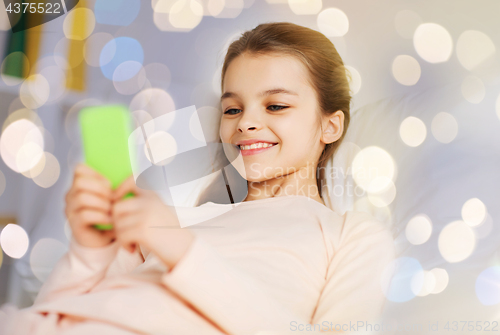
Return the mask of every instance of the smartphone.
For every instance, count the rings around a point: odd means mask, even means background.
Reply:
[[[116,189],[122,182],[132,174],[132,163],[131,159],[134,154],[133,151],[129,151],[128,138],[132,130],[132,120],[127,106],[123,105],[103,105],[101,106],[92,106],[81,109],[78,116],[85,159],[85,164],[93,168],[107,178],[112,183],[112,189]],[[101,230],[111,230],[113,227],[112,223],[95,223],[94,228]],[[127,193],[124,198],[135,196],[134,193]]]

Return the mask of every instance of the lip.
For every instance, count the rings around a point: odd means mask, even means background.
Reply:
[[[235,144],[236,146],[243,145],[250,145],[254,143],[259,143],[259,142],[275,144],[278,142],[271,142],[266,140],[258,139],[247,139],[249,140],[244,140],[236,142]]]
[[[253,155],[261,153],[273,148],[278,144],[272,145],[274,146],[263,148],[259,148],[244,150],[239,149],[243,157],[244,156]],[[271,142],[266,142],[269,143]]]

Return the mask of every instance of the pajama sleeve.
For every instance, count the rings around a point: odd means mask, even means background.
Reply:
[[[106,270],[115,257],[119,248],[117,240],[106,246],[97,248],[86,247],[79,244],[72,235],[70,242],[68,251],[58,262],[42,286],[35,300],[34,305],[54,300],[60,297],[64,297],[74,295],[79,295],[87,292],[101,280],[105,275]]]
[[[288,334],[291,321],[304,322],[291,313],[288,309],[259,288],[259,284],[248,274],[236,268],[224,258],[207,242],[199,236],[195,237],[187,252],[171,271],[163,274],[161,280],[165,286],[179,295],[207,319],[213,322],[223,331],[228,334],[248,334],[254,335],[261,331],[271,331],[275,334]]]
[[[378,221],[368,214],[361,212],[350,212],[340,237],[338,247],[329,265],[327,273],[327,280],[321,295],[311,323],[328,324],[326,328],[347,331],[361,331],[360,327],[369,322],[376,322],[382,313],[386,298],[384,292],[387,292],[393,273],[389,265],[395,258],[396,253],[392,233],[382,222]],[[357,325],[358,329],[352,327],[353,323]]]

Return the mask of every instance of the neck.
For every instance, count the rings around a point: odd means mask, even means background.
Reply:
[[[305,167],[292,173],[280,177],[258,182],[247,181],[248,189],[248,194],[244,201],[250,201],[274,197],[294,195],[301,195],[317,201],[324,205],[325,204],[319,193],[315,176],[316,169],[313,167],[309,169]]]

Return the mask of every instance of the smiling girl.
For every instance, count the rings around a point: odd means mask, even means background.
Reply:
[[[343,138],[348,127],[350,96],[344,65],[333,44],[322,33],[291,23],[264,23],[243,34],[229,46],[222,70],[220,140],[230,145],[242,155],[243,165],[235,167],[248,183],[247,197],[236,206],[198,199],[202,205],[192,208],[200,218],[216,211],[223,213],[196,225],[180,229],[178,219],[153,191],[139,190],[131,176],[114,192],[105,178],[85,165],[77,166],[73,185],[67,195],[67,215],[73,231],[69,252],[60,260],[30,309],[17,311],[10,307],[4,308],[12,335],[24,320],[30,335],[41,329],[62,333],[138,334],[288,334],[338,333],[363,330],[366,323],[377,321],[384,305],[387,279],[386,266],[396,257],[391,232],[367,213],[348,211],[342,216],[325,206],[321,192],[325,183],[324,168]],[[107,232],[96,231],[90,225],[107,219],[113,222],[114,230]],[[134,192],[137,197],[121,199],[129,192]]]

